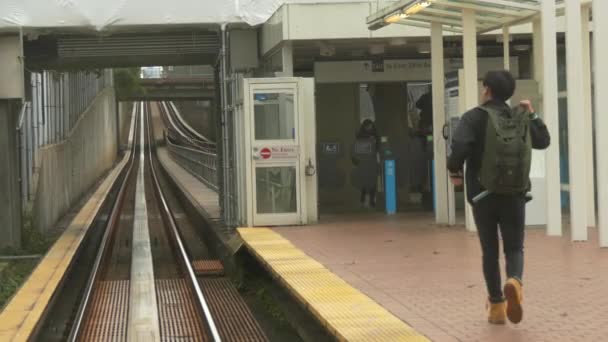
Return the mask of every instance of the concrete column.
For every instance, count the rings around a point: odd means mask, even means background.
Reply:
[[[601,147],[596,150],[598,206],[598,219],[599,241],[601,247],[608,247],[608,153],[601,148],[608,146],[608,135],[600,134],[608,131],[608,92],[608,64],[605,63],[608,59],[608,28],[608,22],[605,20],[594,20],[594,60],[595,66],[594,70],[595,80],[595,126],[596,132],[601,133],[596,135],[596,146]],[[602,0],[593,0],[593,11],[595,18],[599,18],[601,13],[608,13],[608,1]]]
[[[283,69],[282,76],[285,77],[293,77],[294,73],[293,66],[293,47],[290,41],[286,42],[285,42],[282,48],[281,55],[282,53],[282,71]]]
[[[446,144],[442,134],[443,128],[446,122],[445,107],[445,81],[442,23],[431,23],[431,46],[432,80],[433,112],[433,135],[434,157],[435,166],[434,170],[436,201],[435,217],[438,224],[449,224],[448,207],[448,187],[452,185],[448,181],[446,157]]]
[[[17,143],[17,133],[16,129],[18,120],[20,100],[12,100],[0,99],[0,237],[0,248],[5,247],[20,247],[21,241],[21,195],[19,183],[19,157]]]
[[[546,153],[547,225],[547,234],[551,236],[562,236],[561,205],[560,199],[561,195],[560,168],[559,141],[559,126],[557,72],[557,62],[555,0],[542,0],[541,8],[542,28],[542,61],[540,61],[543,68],[543,85],[542,89],[543,99],[543,117],[551,137],[551,144]]]
[[[534,80],[538,83],[539,87],[539,92],[542,98],[543,63],[543,51],[542,32],[541,19],[533,19],[533,74]]]
[[[580,150],[581,145],[585,146],[585,123],[582,117],[585,106],[582,51],[581,32],[581,7],[580,0],[566,0],[566,42],[568,110],[569,163],[570,193],[570,216],[572,241],[586,241],[588,237],[587,230],[587,206],[586,157],[586,152]]]
[[[593,126],[592,90],[591,73],[591,57],[590,34],[590,7],[586,6],[582,10],[582,22],[581,26],[582,36],[582,41],[583,75],[583,80],[584,110],[582,113],[584,117],[584,123],[585,139],[584,143],[586,163],[586,177],[587,207],[587,225],[593,228],[596,224],[595,186],[594,165]]]
[[[463,57],[464,73],[464,88],[466,89],[465,98],[465,106],[466,110],[472,109],[479,104],[478,83],[477,47],[477,32],[475,16],[475,11],[466,9],[462,11],[463,31],[463,49],[464,53]],[[470,231],[476,231],[473,218],[471,206],[465,201],[466,228]]]
[[[508,26],[504,26],[503,29],[503,59],[504,69],[506,70],[510,70],[510,30]]]

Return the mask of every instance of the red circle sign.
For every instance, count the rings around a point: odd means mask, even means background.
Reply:
[[[263,159],[270,159],[272,154],[270,149],[268,148],[263,148],[260,152],[260,154]]]

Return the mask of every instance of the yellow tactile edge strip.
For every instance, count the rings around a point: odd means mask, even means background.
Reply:
[[[98,187],[95,192],[41,261],[26,281],[0,314],[0,341],[27,341],[44,313],[56,289],[63,277],[82,241],[116,179],[127,163],[130,156],[129,151]]]
[[[367,296],[354,288],[316,261],[294,246],[279,234],[267,228],[238,228],[238,232],[249,250],[299,301],[340,341],[382,341],[393,342],[398,341],[417,342],[430,340],[399,319]]]

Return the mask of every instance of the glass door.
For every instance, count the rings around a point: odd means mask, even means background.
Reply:
[[[300,124],[297,87],[297,83],[274,83],[268,84],[254,83],[249,85],[249,104],[251,147],[251,171],[253,226],[261,226],[296,225],[302,223],[301,211],[302,201],[300,138]]]

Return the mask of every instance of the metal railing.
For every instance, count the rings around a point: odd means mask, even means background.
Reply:
[[[26,89],[26,100],[23,105],[18,122],[17,129],[21,175],[20,174],[22,199],[25,208],[33,196],[33,183],[34,173],[39,166],[39,149],[43,146],[58,143],[69,138],[70,132],[76,125],[81,116],[93,101],[99,92],[113,83],[111,70],[106,70],[99,73],[82,71],[78,72],[58,72],[52,71],[30,72]]]
[[[171,140],[166,136],[166,144],[171,156],[184,168],[210,188],[218,192],[218,186],[217,153],[213,152],[199,150],[177,145],[170,141]]]

